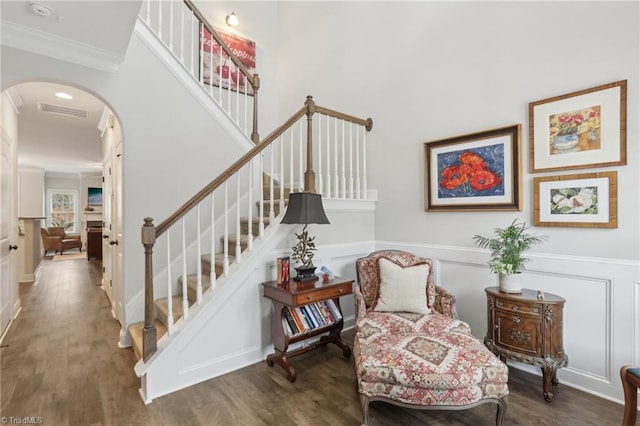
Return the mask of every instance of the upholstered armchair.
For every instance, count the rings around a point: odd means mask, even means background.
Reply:
[[[52,250],[57,253],[63,254],[64,250],[77,249],[82,252],[82,243],[80,235],[71,235],[66,233],[63,227],[50,227],[48,228],[41,228],[41,234],[43,245],[44,255],[46,256],[48,251]]]
[[[370,401],[382,401],[408,408],[446,410],[460,410],[486,403],[497,403],[496,424],[501,426],[504,416],[508,391],[508,367],[471,334],[469,325],[457,318],[454,304],[456,299],[444,289],[436,286],[432,280],[432,261],[406,252],[384,249],[357,260],[356,265],[358,285],[354,290],[354,300],[356,304],[356,332],[353,349],[359,395],[363,413],[363,425],[368,423]]]

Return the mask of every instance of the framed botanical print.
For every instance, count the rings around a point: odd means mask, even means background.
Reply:
[[[617,172],[588,173],[534,178],[534,225],[539,226],[563,227],[604,228],[617,228]]]
[[[624,80],[588,89],[530,103],[529,108],[529,141],[530,147],[529,169],[532,173],[550,171],[600,167],[626,164],[626,80]]]

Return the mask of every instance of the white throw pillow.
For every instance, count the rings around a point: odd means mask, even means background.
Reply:
[[[422,314],[429,314],[431,311],[427,304],[427,296],[426,291],[430,268],[428,264],[421,264],[404,268],[389,260],[381,257],[379,261],[380,275],[380,281],[379,298],[374,310],[386,312],[410,312]]]

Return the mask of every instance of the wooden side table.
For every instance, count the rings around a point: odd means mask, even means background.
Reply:
[[[534,290],[524,289],[518,294],[500,292],[498,287],[489,287],[485,289],[487,300],[488,328],[484,342],[487,347],[505,362],[509,359],[541,367],[543,375],[543,394],[546,401],[550,402],[553,398],[552,386],[557,386],[559,382],[556,376],[557,369],[567,365],[568,358],[563,348],[563,310],[565,299],[554,294],[544,293],[542,298],[538,300],[538,292]]]
[[[321,280],[313,281],[299,282],[292,280],[288,283],[279,286],[276,281],[271,281],[262,283],[264,290],[264,297],[271,299],[273,304],[272,326],[271,330],[272,340],[275,351],[266,358],[267,365],[272,366],[276,363],[286,371],[288,380],[292,382],[296,381],[296,373],[288,358],[296,356],[326,344],[331,343],[335,344],[343,350],[343,356],[347,358],[351,356],[351,349],[342,340],[340,334],[343,328],[343,318],[332,323],[293,335],[286,332],[287,326],[285,315],[285,307],[294,308],[331,299],[341,313],[339,298],[352,293],[352,280],[335,277],[327,282]],[[328,332],[329,334],[321,337],[318,341],[308,346],[291,351],[287,351],[290,344],[310,338]]]

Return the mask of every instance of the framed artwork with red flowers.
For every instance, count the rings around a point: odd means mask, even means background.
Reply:
[[[538,226],[561,227],[606,228],[617,228],[617,171],[596,173],[585,173],[570,175],[538,177],[534,179],[534,225]]]
[[[625,80],[529,103],[529,169],[530,173],[621,165],[626,164],[626,80]]]
[[[424,143],[425,169],[425,211],[488,211],[521,210],[521,173],[520,168],[521,148],[521,124],[509,126]]]

